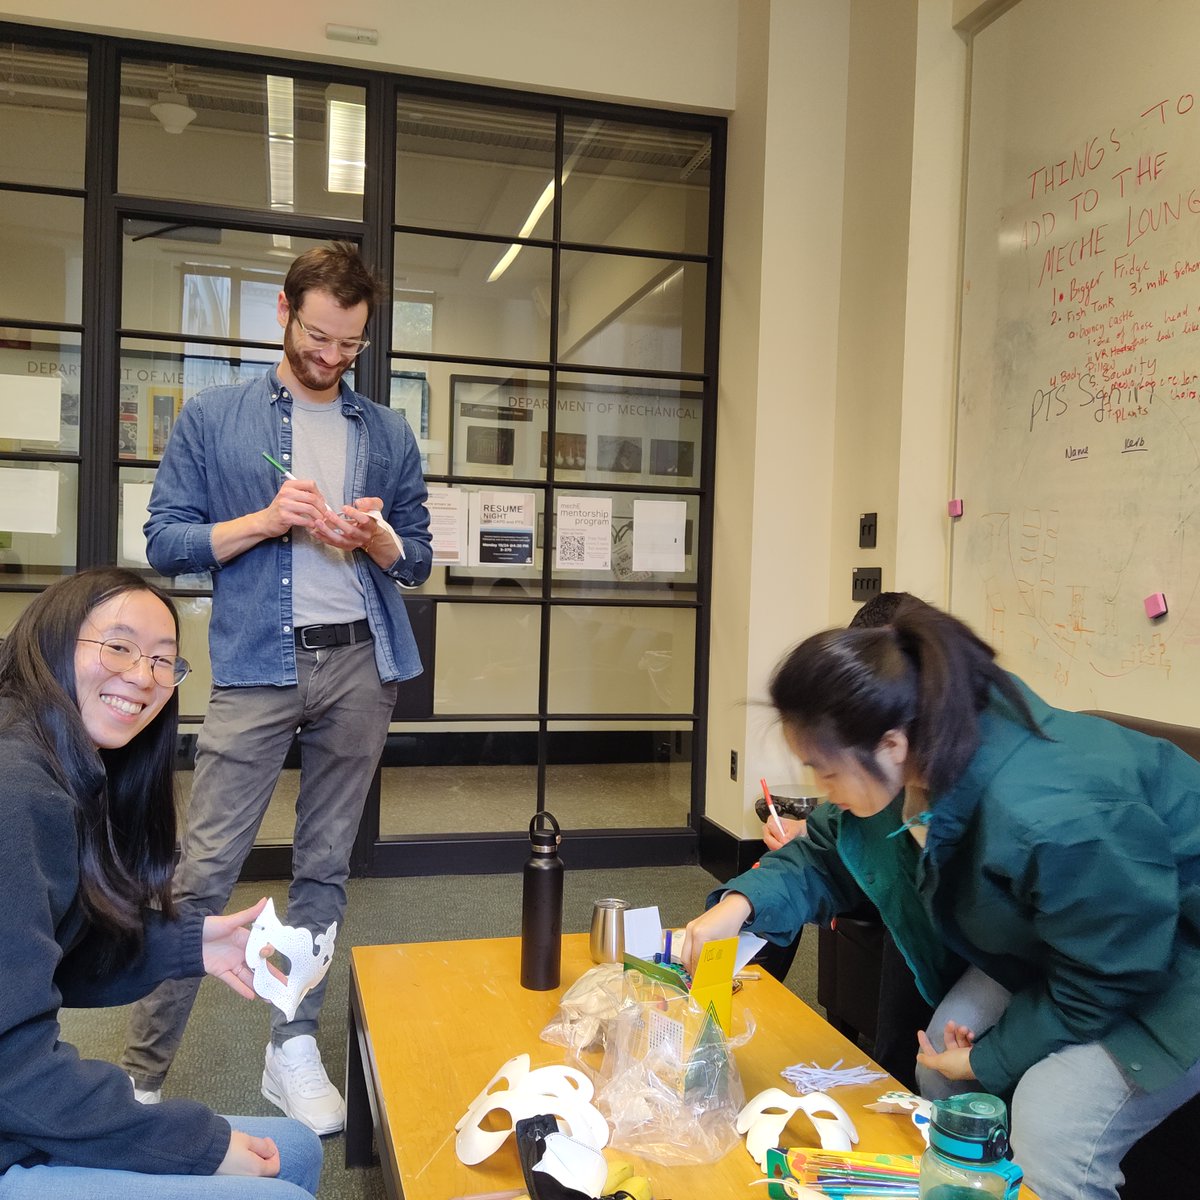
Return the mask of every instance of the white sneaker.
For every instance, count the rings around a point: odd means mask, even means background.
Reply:
[[[135,1100],[139,1103],[145,1105],[155,1105],[161,1103],[162,1097],[162,1092],[161,1088],[155,1089],[139,1089],[134,1082],[133,1077],[129,1075],[130,1081],[133,1086]]]
[[[268,1043],[261,1086],[263,1096],[281,1109],[288,1116],[303,1123],[322,1136],[340,1131],[345,1123],[345,1106],[341,1095],[329,1079],[322,1063],[315,1039],[308,1034],[289,1038],[279,1049]]]

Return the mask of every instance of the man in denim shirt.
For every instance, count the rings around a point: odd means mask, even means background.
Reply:
[[[337,243],[294,260],[277,303],[285,354],[277,369],[253,383],[208,389],[185,404],[162,459],[145,523],[148,559],[163,576],[212,572],[213,596],[209,636],[214,689],[198,744],[187,828],[174,886],[179,903],[215,913],[224,909],[272,795],[294,736],[299,738],[301,763],[287,923],[318,933],[343,920],[349,860],[367,790],[384,743],[399,683],[423,670],[399,587],[414,587],[428,579],[432,556],[419,449],[404,418],[352,391],[341,379],[366,344],[362,335],[381,288],[352,245]],[[345,1103],[325,1072],[313,1037],[325,988],[320,984],[306,996],[291,1022],[275,1009],[263,1077],[264,1096],[323,1135],[342,1128]],[[156,1103],[189,1016],[199,981],[166,983],[134,1007],[124,1065],[142,1102]],[[265,451],[287,470],[285,477],[262,456]],[[378,510],[397,536],[367,514]]]

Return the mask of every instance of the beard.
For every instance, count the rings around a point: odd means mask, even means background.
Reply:
[[[352,364],[352,360],[341,360],[333,366],[329,366],[316,355],[305,353],[298,344],[297,331],[294,320],[289,318],[284,334],[283,345],[284,355],[295,378],[303,386],[315,392],[322,392],[335,387]]]

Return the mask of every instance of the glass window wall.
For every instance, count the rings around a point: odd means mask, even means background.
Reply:
[[[416,620],[428,691],[399,708],[382,764],[381,839],[523,833],[535,808],[548,805],[571,829],[685,829],[698,792],[692,748],[703,732],[704,680],[696,643],[707,597],[715,349],[709,312],[723,122],[538,95],[521,96],[347,68],[256,59],[9,27],[0,45],[0,227],[0,412],[0,492],[30,501],[0,529],[0,635],[29,599],[26,589],[95,563],[116,562],[162,584],[177,597],[192,674],[180,690],[189,738],[203,719],[211,681],[206,647],[212,583],[207,574],[160,580],[146,561],[143,527],[157,468],[184,406],[203,388],[261,377],[281,356],[276,300],[289,264],[303,251],[342,237],[365,247],[390,293],[346,382],[405,417],[416,438],[438,516],[435,564]],[[266,845],[290,840],[297,771],[288,763],[259,840]],[[86,111],[92,47],[114,55],[118,70],[101,112]],[[85,135],[115,115],[117,143],[91,147],[93,174],[84,180]]]

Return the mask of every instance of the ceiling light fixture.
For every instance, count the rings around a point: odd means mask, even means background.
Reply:
[[[180,134],[197,116],[196,110],[189,105],[187,96],[177,91],[174,63],[167,69],[167,90],[158,93],[158,101],[150,106],[150,110],[166,132],[173,134]]]
[[[518,237],[525,238],[530,235],[554,197],[555,184],[553,175],[531,210],[529,215],[518,233]],[[593,121],[581,136],[572,153],[564,163],[561,180],[564,184],[584,150],[594,139],[602,124],[600,121]],[[494,282],[504,274],[523,248],[519,243],[512,243],[495,265],[487,279],[488,283]]]
[[[327,173],[327,189],[330,193],[363,195],[365,180],[365,104],[363,100],[363,88],[331,83],[326,89]]]

